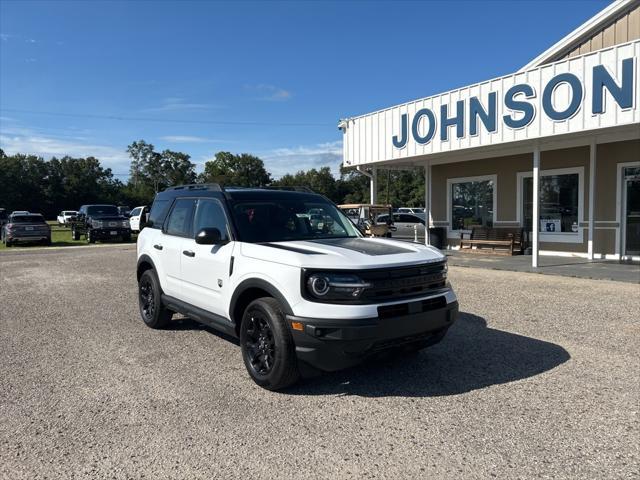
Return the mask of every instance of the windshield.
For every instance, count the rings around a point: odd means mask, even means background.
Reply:
[[[87,207],[87,214],[97,216],[119,216],[119,213],[117,207],[110,205],[97,205],[95,206],[91,206]]]
[[[361,237],[360,233],[349,219],[337,208],[331,203],[319,201],[304,201],[300,199],[291,198],[264,201],[244,202],[234,204],[232,211],[242,241],[253,243],[334,238]]]
[[[11,223],[46,223],[42,215],[13,215],[11,218]]]

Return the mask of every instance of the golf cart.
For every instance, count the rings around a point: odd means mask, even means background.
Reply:
[[[364,235],[371,237],[391,237],[391,232],[395,231],[392,221],[392,205],[351,204],[344,204],[338,206],[352,221]],[[386,215],[389,220],[385,223],[378,223],[378,216]]]

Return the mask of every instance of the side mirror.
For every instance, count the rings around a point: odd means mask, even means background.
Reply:
[[[222,238],[222,234],[218,228],[203,228],[195,235],[195,240],[197,244],[208,245],[214,245],[226,243]]]

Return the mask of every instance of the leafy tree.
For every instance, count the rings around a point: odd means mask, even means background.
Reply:
[[[244,154],[236,155],[229,152],[217,152],[213,160],[206,162],[204,171],[199,177],[199,181],[203,183],[211,182],[218,183],[229,186],[252,187],[257,187],[271,184],[271,177],[264,167],[264,162],[258,157],[248,154]]]
[[[27,210],[44,214],[48,218],[54,218],[57,212],[63,209],[77,209],[81,204],[100,202],[115,203],[119,201],[122,184],[113,178],[111,170],[102,167],[98,159],[93,157],[81,158],[64,157],[60,159],[53,158],[48,162],[37,156],[16,154],[9,156],[0,154],[0,205],[8,210]]]
[[[180,152],[171,151],[167,149],[161,153],[165,174],[165,179],[168,186],[194,183],[196,180],[195,166],[190,160],[190,155]]]
[[[322,194],[334,201],[340,201],[336,180],[331,173],[330,167],[323,167],[318,170],[312,169],[307,171],[299,170],[295,175],[288,174],[272,184],[279,186],[307,186],[315,192]]]
[[[191,162],[188,154],[167,149],[160,153],[155,151],[155,146],[142,140],[132,142],[127,149],[131,159],[130,176],[128,184],[124,191],[126,196],[134,200],[132,203],[140,204],[149,203],[153,198],[154,194],[168,186],[194,182],[196,178],[195,165]]]
[[[140,181],[144,181],[145,171],[146,165],[150,162],[152,157],[154,154],[154,146],[142,140],[135,141],[127,147],[127,151],[132,159],[130,169],[130,180],[136,187]]]

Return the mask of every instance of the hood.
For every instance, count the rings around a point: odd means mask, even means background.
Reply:
[[[343,238],[339,239],[323,239],[303,241],[272,242],[259,244],[241,243],[241,251],[243,256],[259,259],[268,259],[273,262],[292,266],[310,268],[361,269],[390,267],[442,261],[446,258],[438,249],[421,244],[406,242],[383,238]]]

